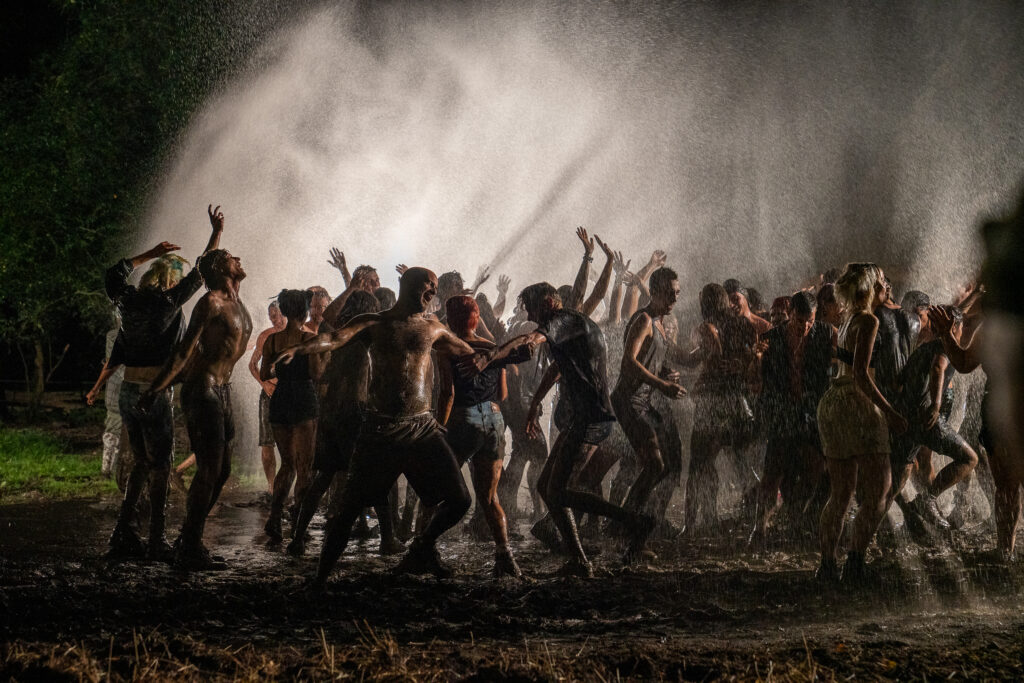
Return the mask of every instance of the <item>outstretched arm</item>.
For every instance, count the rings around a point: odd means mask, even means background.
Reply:
[[[211,223],[212,230],[211,235],[204,250],[204,254],[219,247],[219,243],[224,227],[224,214],[220,210],[220,204],[214,209],[211,203],[208,207],[208,216]]]
[[[274,361],[274,365],[281,363],[288,364],[297,355],[303,355],[327,353],[344,346],[350,342],[361,332],[379,323],[380,319],[379,315],[374,313],[366,313],[355,317],[342,327],[329,333],[322,333],[305,342],[281,351]]]
[[[606,263],[598,279],[592,292],[585,302],[580,306],[580,311],[585,315],[590,316],[604,298],[607,293],[610,282],[614,261],[614,255],[612,251],[605,242],[604,242],[595,234],[594,239],[604,252],[606,256]]]
[[[981,359],[979,341],[981,329],[980,324],[975,330],[974,334],[966,346],[962,346],[952,337],[953,318],[944,308],[937,306],[929,306],[929,319],[942,341],[945,352],[956,371],[964,374],[972,372],[981,364]]]
[[[623,283],[628,273],[628,268],[631,261],[624,261],[623,256],[621,252],[616,252],[614,259],[613,266],[615,277],[609,302],[608,311],[608,321],[613,324],[618,324],[621,320],[621,309],[622,289]]]
[[[659,250],[655,250],[652,254],[647,264],[635,275],[634,284],[636,286],[630,288],[627,293],[627,299],[623,313],[623,318],[628,320],[638,309],[641,292],[649,298],[649,293],[646,287],[646,282],[650,275],[657,269],[661,267],[666,263],[667,257],[664,251]]]
[[[344,253],[335,247],[330,248],[330,254],[331,258],[328,260],[328,264],[337,269],[340,273],[343,279],[346,289],[350,286],[351,280],[351,276],[348,269]]]
[[[500,319],[505,309],[507,298],[507,293],[511,282],[510,278],[504,275],[500,275],[498,281],[497,286],[498,296],[496,301],[492,308],[495,318]]]

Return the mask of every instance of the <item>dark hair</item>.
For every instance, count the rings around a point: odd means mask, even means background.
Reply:
[[[758,311],[762,310],[763,301],[760,292],[751,286],[747,291],[746,297],[749,305],[752,311]]]
[[[702,289],[699,296],[700,310],[703,321],[717,325],[730,318],[734,315],[729,303],[728,294],[725,288],[717,283],[708,283]]]
[[[817,300],[808,292],[800,291],[793,294],[790,300],[793,313],[798,315],[809,316],[814,312],[817,306]]]
[[[827,285],[834,284],[839,278],[842,274],[842,269],[836,268],[830,268],[824,272],[823,276],[823,285]]]
[[[654,271],[649,278],[649,290],[652,296],[656,290],[661,291],[670,287],[672,282],[678,280],[678,276],[676,272],[670,268],[666,267],[661,267]]]
[[[277,300],[280,310],[287,318],[292,319],[298,318],[304,321],[308,313],[314,294],[308,290],[284,289],[277,295]]]
[[[385,287],[380,287],[373,292],[380,305],[380,310],[387,310],[393,307],[398,300],[394,291]]]
[[[837,302],[835,295],[833,283],[826,283],[818,291],[816,298],[817,307],[822,308],[830,304]]]
[[[564,307],[569,308],[573,308],[573,287],[570,285],[563,285],[557,288],[557,293]]]
[[[212,289],[220,287],[224,284],[225,279],[223,275],[220,271],[220,266],[228,257],[228,252],[224,249],[215,249],[207,252],[198,259],[196,266],[200,273],[208,288]]]
[[[376,296],[363,290],[356,290],[350,294],[338,315],[336,326],[340,328],[356,316],[366,313],[378,313],[381,309],[381,304]]]
[[[791,297],[782,296],[774,299],[771,306],[771,309],[776,309],[774,308],[780,307],[788,313],[792,307],[792,302]]]
[[[913,312],[920,308],[930,306],[930,297],[924,292],[917,290],[909,290],[903,297],[901,301],[901,308]]]
[[[458,271],[449,271],[441,275],[438,279],[438,290],[439,296],[445,297],[449,297],[462,294],[465,288],[463,279],[461,275]]]
[[[445,305],[446,321],[450,329],[458,336],[464,337],[474,330],[479,319],[479,308],[474,298],[467,295],[456,295],[448,299]]]
[[[550,297],[559,303],[563,302],[562,301],[557,290],[550,284],[546,282],[541,282],[529,286],[523,289],[518,297],[519,301],[527,311],[538,311],[545,298]]]
[[[731,294],[741,289],[742,289],[742,285],[738,279],[734,278],[729,278],[722,283],[722,285],[725,290],[727,294]]]

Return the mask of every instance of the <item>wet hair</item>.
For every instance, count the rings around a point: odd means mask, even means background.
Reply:
[[[375,290],[373,294],[379,302],[380,310],[387,310],[393,307],[397,302],[397,298],[394,291],[385,287],[380,287]]]
[[[761,295],[757,289],[750,287],[747,291],[746,297],[748,301],[749,306],[752,311],[758,311],[762,310],[763,304],[763,300]]]
[[[666,267],[661,267],[654,271],[649,278],[649,290],[653,296],[655,291],[662,291],[670,288],[672,282],[678,280],[678,276],[676,272],[670,268]]]
[[[734,316],[729,304],[728,294],[725,288],[717,283],[708,283],[702,289],[699,296],[700,311],[703,321],[718,325]]]
[[[909,290],[903,297],[901,301],[901,308],[908,311],[915,312],[920,308],[930,306],[930,297],[924,292],[917,290]]]
[[[457,336],[464,337],[476,329],[480,316],[480,310],[476,301],[473,297],[466,295],[456,295],[448,299],[445,305],[446,321],[449,327]]]
[[[523,289],[518,298],[519,301],[527,311],[536,311],[540,310],[541,305],[544,300],[549,297],[561,305],[562,301],[557,290],[550,284],[546,282],[541,282],[529,286]]]
[[[837,303],[833,283],[825,283],[819,290],[816,297],[817,307],[819,308],[823,308],[832,303]]]
[[[312,286],[307,288],[307,291],[313,294],[313,300],[320,298],[325,299],[324,306],[328,305],[331,302],[332,298],[324,287],[316,285],[318,286]]]
[[[742,285],[738,279],[734,278],[729,278],[722,283],[722,285],[725,290],[727,294],[731,294],[738,290],[742,288]]]
[[[817,307],[817,302],[815,297],[808,292],[800,291],[793,294],[790,300],[793,314],[805,316],[809,316],[814,312]]]
[[[172,288],[183,278],[184,267],[190,263],[185,259],[175,254],[167,254],[155,260],[142,277],[140,283],[140,288],[166,290]]]
[[[449,271],[441,275],[438,279],[438,292],[440,297],[444,298],[462,294],[465,288],[463,279],[460,273],[456,271]]]
[[[823,273],[823,285],[827,285],[834,284],[839,278],[842,275],[842,271],[838,268],[830,268]]]
[[[771,306],[771,311],[777,308],[781,308],[788,314],[792,307],[792,297],[784,297],[778,297],[774,299]]]
[[[298,319],[304,322],[309,312],[310,306],[313,299],[314,293],[308,290],[284,289],[277,296],[277,301],[283,315],[290,319]]]
[[[355,268],[351,275],[352,279],[354,280],[358,278],[372,273],[376,273],[376,269],[372,266],[363,264]]]
[[[356,290],[350,294],[338,315],[336,326],[340,327],[344,325],[357,315],[368,313],[376,313],[382,310],[381,304],[377,296],[362,290]]]
[[[838,301],[844,304],[849,312],[863,310],[869,307],[874,293],[876,284],[882,282],[881,271],[875,263],[848,263],[843,273],[835,284],[835,294]]]
[[[226,249],[215,249],[207,252],[198,259],[196,266],[209,289],[217,288],[223,285],[225,281],[225,277],[221,271],[229,255]]]

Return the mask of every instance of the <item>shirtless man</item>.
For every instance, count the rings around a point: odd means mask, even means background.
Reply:
[[[354,340],[366,344],[370,357],[370,375],[367,398],[368,410],[354,450],[349,476],[338,514],[328,525],[313,588],[322,591],[333,568],[346,546],[354,523],[365,507],[385,502],[395,480],[402,473],[426,505],[437,506],[428,526],[413,541],[396,570],[413,573],[432,573],[440,577],[450,576],[452,571],[442,564],[435,545],[440,535],[460,521],[472,502],[455,455],[443,437],[443,431],[430,412],[432,383],[431,350],[436,350],[457,357],[474,355],[474,349],[452,333],[445,325],[424,315],[439,288],[436,274],[424,268],[410,267],[401,275],[398,302],[389,311],[360,315],[338,329],[282,352],[278,362],[288,363],[294,355],[335,351]]]
[[[653,392],[657,391],[672,399],[681,398],[686,392],[678,382],[678,373],[665,373],[664,364],[670,354],[682,361],[688,354],[669,344],[662,322],[663,317],[671,312],[680,292],[677,273],[663,266],[652,274],[649,281],[651,302],[635,314],[627,325],[620,375],[610,398],[616,415],[639,461],[641,470],[624,503],[626,509],[643,512],[655,486],[666,477],[670,469],[676,475],[681,474],[682,462],[667,463],[664,457],[673,455],[660,444],[669,440],[662,433],[664,421],[651,402]]]
[[[276,385],[276,378],[264,381],[259,378],[259,366],[263,353],[263,347],[268,337],[275,332],[283,330],[287,319],[281,314],[277,301],[272,301],[268,307],[268,316],[272,326],[264,330],[258,335],[253,353],[248,364],[248,368],[251,374],[262,387],[259,399],[259,446],[261,450],[261,462],[268,485],[268,492],[273,494],[273,483],[276,470],[275,443],[269,419],[269,406],[270,398]]]
[[[556,289],[548,283],[538,283],[523,289],[520,298],[530,321],[539,324],[535,331],[511,340],[489,354],[489,360],[497,360],[523,344],[535,345],[545,343],[553,361],[535,393],[527,418],[528,430],[534,434],[540,431],[538,418],[541,402],[557,380],[562,379],[565,398],[573,407],[569,422],[556,438],[538,482],[542,497],[555,521],[567,550],[574,555],[563,569],[564,573],[585,577],[593,577],[593,568],[582,548],[572,510],[608,517],[624,525],[631,537],[625,558],[627,564],[637,560],[654,525],[654,518],[626,510],[591,492],[576,489],[571,479],[576,465],[584,465],[610,433],[615,417],[608,392],[607,353],[603,335],[596,324],[580,312],[563,309]]]
[[[202,543],[205,521],[230,473],[230,456],[235,430],[230,397],[230,380],[233,368],[245,351],[252,329],[251,317],[239,298],[239,285],[246,275],[239,259],[221,248],[207,252],[196,265],[209,291],[201,298],[194,309],[184,338],[139,401],[140,408],[146,411],[159,393],[183,375],[182,400],[190,441],[196,456],[197,471],[187,494],[186,514],[175,549],[175,564],[184,569],[224,569],[224,563],[210,555]]]

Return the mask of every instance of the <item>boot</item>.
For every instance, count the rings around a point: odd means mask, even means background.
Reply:
[[[450,568],[443,564],[435,545],[421,537],[416,537],[410,544],[406,554],[395,568],[395,573],[418,574],[432,574],[439,579],[449,579],[455,574]]]

